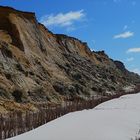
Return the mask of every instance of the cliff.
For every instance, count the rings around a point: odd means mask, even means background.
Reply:
[[[128,71],[120,61],[114,61],[107,56],[104,51],[96,52],[92,52],[88,47],[87,43],[81,41],[75,38],[60,34],[54,34],[45,27],[39,23],[37,21],[34,13],[23,12],[7,7],[0,7],[0,107],[4,110],[10,108],[4,103],[6,102],[14,104],[14,107],[20,108],[17,103],[30,105],[38,103],[60,103],[66,100],[73,100],[76,98],[84,99],[88,99],[92,97],[98,97],[107,96],[110,94],[114,94],[128,86],[134,86],[140,83],[140,76],[137,75]]]

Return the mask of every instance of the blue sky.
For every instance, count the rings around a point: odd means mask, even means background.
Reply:
[[[1,0],[0,5],[9,6],[13,7],[20,10],[35,12],[38,20],[46,25],[49,29],[55,33],[61,33],[76,37],[88,43],[90,48],[97,51],[100,50],[104,50],[111,58],[123,61],[128,69],[136,72],[140,74],[140,62],[139,64],[140,56],[140,15],[139,17],[140,9],[140,0],[54,0],[56,1],[48,0]]]

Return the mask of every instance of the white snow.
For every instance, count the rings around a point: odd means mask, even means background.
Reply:
[[[99,105],[95,108],[90,110],[85,110],[68,114],[49,123],[34,130],[10,139],[8,140],[133,140],[138,133],[140,128],[140,92],[139,94],[127,95],[120,97],[121,98],[111,100],[106,102]]]

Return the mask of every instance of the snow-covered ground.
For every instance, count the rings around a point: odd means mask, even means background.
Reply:
[[[34,130],[18,136],[10,139],[8,140],[133,140],[134,137],[138,135],[140,127],[140,92],[139,94],[127,95],[123,96],[120,98],[111,100],[106,102],[99,105],[95,108],[90,110],[85,110],[68,114],[49,123]]]

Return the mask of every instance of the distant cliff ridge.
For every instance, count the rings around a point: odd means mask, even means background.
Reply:
[[[30,103],[32,104],[41,102],[54,103],[59,103],[66,100],[72,100],[76,98],[83,99],[89,99],[92,97],[98,97],[107,96],[110,94],[117,94],[118,91],[122,90],[126,87],[130,86],[134,86],[140,83],[140,76],[127,70],[126,69],[122,62],[114,61],[107,56],[104,51],[96,52],[91,51],[86,43],[72,37],[66,36],[67,35],[54,34],[47,29],[42,24],[38,23],[35,17],[34,13],[23,12],[7,7],[0,7],[0,103],[3,104],[7,101],[14,103]]]

